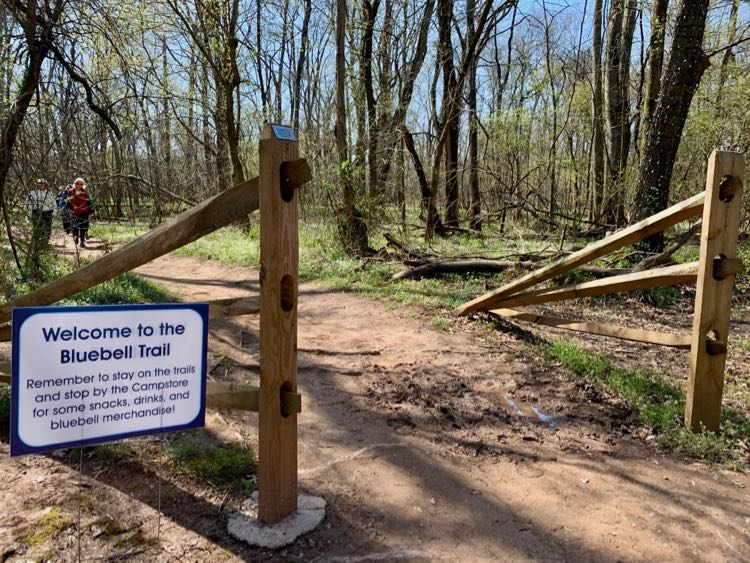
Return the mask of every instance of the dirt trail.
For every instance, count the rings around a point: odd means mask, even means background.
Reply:
[[[300,489],[326,498],[330,506],[323,527],[276,554],[251,549],[229,538],[223,527],[232,504],[209,490],[189,491],[169,483],[160,483],[161,526],[158,552],[134,553],[132,558],[201,561],[265,558],[341,561],[394,560],[688,560],[741,561],[750,555],[750,481],[747,476],[681,460],[628,433],[623,406],[598,396],[595,390],[528,361],[522,343],[467,323],[453,332],[436,330],[418,313],[312,285],[299,287],[299,385],[304,409],[298,419]],[[50,455],[0,461],[0,521],[0,543],[18,547],[19,530],[50,501],[45,495],[69,496],[77,491],[78,473]],[[180,257],[165,257],[137,270],[186,301],[195,301],[251,294],[258,291],[256,271]],[[257,316],[217,322],[210,335],[212,377],[258,383]],[[138,468],[127,467],[85,478],[95,503],[109,503],[153,530],[157,516],[153,479],[136,475]],[[209,429],[218,435],[241,436],[253,445],[258,441],[254,414],[223,413],[209,416]],[[95,553],[95,540],[85,539],[84,552]],[[7,443],[0,443],[1,454],[7,455]]]

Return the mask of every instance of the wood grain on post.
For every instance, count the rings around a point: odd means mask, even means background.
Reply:
[[[297,510],[297,413],[282,413],[281,391],[296,391],[298,247],[298,197],[296,189],[289,189],[292,181],[281,175],[282,163],[297,160],[297,141],[279,139],[270,123],[266,124],[260,136],[260,168],[259,187],[260,209],[260,295],[261,301],[260,324],[260,362],[261,368],[259,406],[259,469],[258,473],[259,495],[259,520],[266,523],[275,523]],[[288,134],[290,128],[283,128]]]
[[[207,381],[206,390],[206,404],[207,408],[259,412],[259,395],[260,391],[258,387],[228,382]],[[295,392],[281,392],[281,406],[284,411],[297,413],[301,412],[301,396]]]
[[[736,266],[736,252],[742,202],[744,167],[744,157],[739,153],[714,151],[709,158],[706,183],[706,195],[703,217],[698,275],[696,289],[695,312],[692,335],[685,416],[686,426],[694,431],[703,429],[715,431],[719,429],[731,304]]]

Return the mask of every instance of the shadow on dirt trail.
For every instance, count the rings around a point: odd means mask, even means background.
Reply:
[[[500,342],[467,326],[467,332],[438,332],[407,310],[394,310],[372,301],[303,285],[300,289],[298,344],[300,350],[298,379],[304,406],[299,421],[300,482],[304,489],[329,499],[332,530],[320,531],[325,556],[366,555],[376,548],[384,553],[424,553],[428,558],[477,559],[645,558],[706,555],[730,559],[749,549],[746,477],[681,462],[632,437],[623,422],[631,415],[626,405],[608,400],[588,385],[529,362],[516,340]],[[244,333],[257,334],[257,317],[218,322],[213,331],[215,351],[243,364],[257,363],[257,349],[237,345]],[[555,421],[555,429],[508,413],[497,400],[498,394],[529,405],[537,405]],[[191,272],[200,267],[216,270],[217,265],[170,259],[168,271],[177,277],[181,268]],[[224,279],[254,279],[255,272],[219,266]],[[255,418],[240,419],[246,439],[255,442]],[[257,383],[257,374],[243,374],[250,383]]]
[[[287,548],[271,553],[235,541],[226,533],[226,519],[244,498],[240,495],[165,474],[131,460],[85,471],[96,506],[120,506],[154,535],[159,508],[163,514],[158,546],[133,557],[137,560],[169,559],[175,553],[190,561],[247,559],[356,561],[379,560],[617,560],[692,559],[735,560],[750,552],[748,477],[682,461],[631,435],[627,423],[631,413],[627,406],[600,395],[595,389],[556,370],[532,363],[520,340],[459,321],[451,331],[436,331],[418,313],[314,286],[300,286],[298,325],[298,383],[304,407],[298,418],[299,481],[303,492],[324,497],[330,503],[324,525]],[[167,256],[139,269],[140,274],[158,281],[185,301],[240,297],[257,288],[257,272],[216,263]],[[258,385],[258,317],[243,317],[211,323],[211,375],[217,379]],[[210,414],[207,432],[218,440],[241,439],[257,447],[257,417],[253,413]],[[27,487],[29,507],[42,505],[29,474]],[[36,455],[47,477],[59,462]],[[75,481],[75,471],[66,469],[59,478]],[[547,418],[526,416],[535,409]],[[0,491],[0,503],[13,489]],[[22,525],[0,520],[0,527]]]

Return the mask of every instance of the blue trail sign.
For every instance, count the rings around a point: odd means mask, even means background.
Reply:
[[[13,315],[11,438],[11,457],[63,448],[107,442],[128,437],[204,426],[208,304],[162,304],[144,305],[14,308]]]

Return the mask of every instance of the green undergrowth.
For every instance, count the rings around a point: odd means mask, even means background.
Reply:
[[[299,276],[301,281],[322,283],[332,290],[353,292],[366,296],[384,299],[393,306],[405,304],[423,307],[434,312],[452,308],[513,276],[513,271],[499,276],[479,274],[461,275],[452,274],[432,279],[391,281],[391,275],[406,268],[398,256],[365,259],[353,258],[340,247],[332,230],[324,225],[315,223],[301,223],[299,235]],[[544,249],[542,242],[518,241],[500,241],[495,238],[484,239],[464,236],[436,239],[433,245],[428,245],[418,236],[400,235],[396,237],[416,253],[432,259],[458,259],[481,256],[502,257],[508,254],[531,252]],[[230,227],[209,235],[178,250],[176,254],[216,260],[247,267],[259,267],[260,257],[258,224],[253,223],[250,228]],[[369,241],[374,248],[386,247],[386,240],[380,235],[373,235]]]
[[[10,386],[0,383],[0,427],[2,427],[5,423],[9,423],[10,417],[10,409],[11,401]]]
[[[70,463],[77,463],[81,455],[98,463],[117,464],[128,461],[147,467],[160,466],[175,475],[188,476],[191,480],[227,489],[242,491],[253,490],[257,468],[256,455],[252,449],[237,443],[227,443],[214,440],[201,430],[194,430],[164,435],[156,439],[139,438],[84,448],[83,455],[80,448],[72,448],[66,453]]]
[[[60,301],[58,305],[116,304],[155,303],[174,301],[176,299],[159,286],[132,272],[128,272]],[[45,262],[41,278],[33,282],[17,279],[12,294],[7,296],[9,300],[34,290],[38,287],[62,277],[76,270],[78,266],[69,260],[57,259],[51,257]],[[83,262],[80,266],[87,264]]]
[[[132,272],[128,272],[113,279],[93,287],[72,297],[64,303],[77,304],[124,304],[173,302],[177,299],[159,286]]]
[[[106,241],[113,245],[126,243],[137,238],[150,230],[147,222],[140,221],[136,222],[97,222],[92,223],[90,230],[91,235]]]
[[[684,427],[685,392],[683,388],[653,371],[625,369],[616,365],[607,357],[589,352],[569,342],[556,341],[550,344],[541,344],[540,348],[548,360],[560,362],[569,371],[594,383],[601,388],[627,401],[633,408],[639,421],[651,429],[661,447],[675,450],[694,458],[710,462],[723,463],[735,468],[743,467],[747,460],[741,458],[748,453],[743,451],[746,442],[750,437],[750,420],[727,408],[723,409],[721,426],[718,432],[693,433]]]
[[[177,469],[186,473],[193,477],[211,484],[236,489],[250,489],[253,485],[253,479],[256,473],[256,461],[254,452],[250,449],[234,443],[211,443],[197,431],[178,434],[170,438],[167,443],[167,450],[170,458]]]

